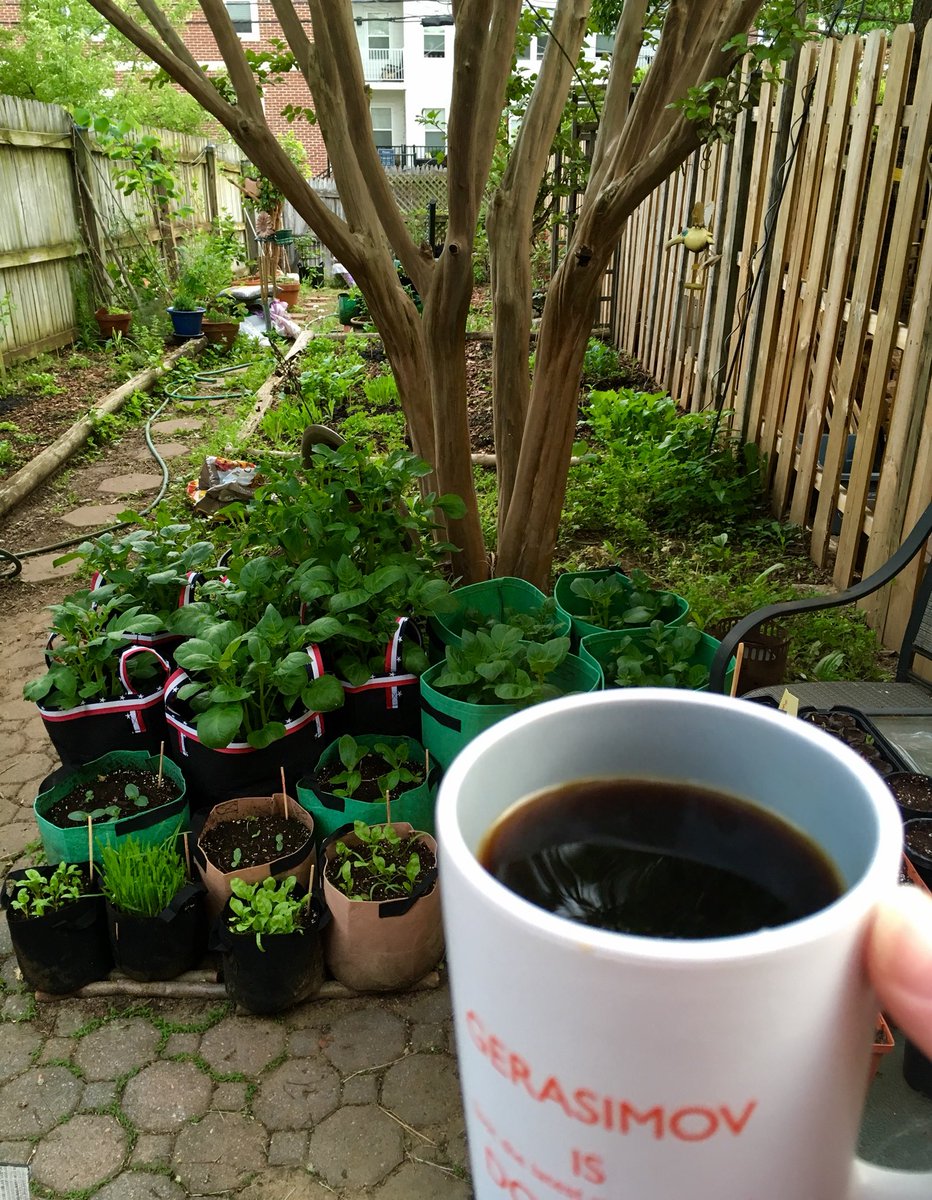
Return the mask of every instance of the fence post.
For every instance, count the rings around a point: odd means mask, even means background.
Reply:
[[[103,242],[96,208],[93,201],[93,166],[92,153],[86,139],[86,132],[72,124],[72,151],[71,162],[78,204],[80,225],[84,234],[94,291],[98,294],[99,303],[106,305],[109,295],[108,282],[104,268]]]
[[[217,185],[217,168],[216,149],[213,143],[208,142],[205,147],[206,197],[208,222],[213,223],[219,216],[219,209]]]
[[[158,232],[160,250],[167,267],[170,281],[176,280],[178,272],[178,262],[169,202],[164,184],[158,183],[154,187],[154,200],[153,207],[156,225]],[[162,161],[161,151],[157,146],[152,152],[153,160]]]

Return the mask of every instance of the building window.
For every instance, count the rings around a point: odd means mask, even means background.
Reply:
[[[549,37],[549,35],[545,33],[538,33],[536,37],[536,58],[539,60],[543,59]]]
[[[445,58],[445,33],[443,29],[424,29],[424,58]]]
[[[370,18],[367,23],[368,47],[370,51],[383,51],[387,53],[390,47],[389,22],[385,20]]]
[[[390,106],[373,105],[370,109],[375,145],[379,147],[392,147],[393,141],[392,110]]]
[[[595,51],[596,57],[608,57],[613,54],[615,38],[614,34],[597,34],[595,40]]]
[[[241,38],[258,39],[258,5],[251,0],[226,0],[226,8],[234,29]]]
[[[432,155],[436,152],[446,152],[446,116],[445,109],[422,109],[422,116],[424,123],[424,141],[425,149]]]

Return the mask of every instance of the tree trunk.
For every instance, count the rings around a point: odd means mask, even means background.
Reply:
[[[549,290],[537,346],[534,377],[513,495],[503,523],[495,574],[520,576],[548,592],[550,568],[557,538],[577,420],[582,363],[592,325],[604,261],[594,258],[581,265],[574,256],[568,256],[558,269]]]

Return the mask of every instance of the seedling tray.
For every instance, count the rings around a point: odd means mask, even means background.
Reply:
[[[863,713],[853,708],[845,706],[835,706],[829,709],[818,709],[814,707],[804,707],[799,710],[799,718],[817,726],[850,745],[883,776],[902,771],[909,771],[910,767],[888,741]],[[872,738],[873,755],[866,754],[864,746],[857,744],[866,737]],[[812,718],[834,719],[840,728],[827,727]],[[845,737],[846,729],[855,735],[850,740]]]

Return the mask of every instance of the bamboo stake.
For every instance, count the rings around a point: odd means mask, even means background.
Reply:
[[[730,693],[730,697],[736,697],[739,683],[739,678],[742,665],[745,648],[744,642],[740,642],[737,648],[735,664]]]
[[[425,748],[425,778],[429,777],[430,771],[430,757],[429,750]]]
[[[164,748],[165,744],[163,739],[160,744],[159,767],[157,781],[157,786],[161,786],[163,772],[164,752]]]
[[[93,817],[88,813],[87,821],[88,843],[88,859],[89,879],[92,883],[94,879],[93,844],[93,837],[92,833],[93,825]]]
[[[391,824],[391,818],[390,795],[389,789],[386,789],[385,795],[386,815],[386,823]]]
[[[282,793],[282,802],[283,816],[287,821],[288,817],[288,812],[285,771],[283,764],[280,769],[281,773]]]
[[[183,843],[183,848],[186,865],[187,874],[189,881],[192,877],[189,843],[189,832],[185,831],[182,835]]]

